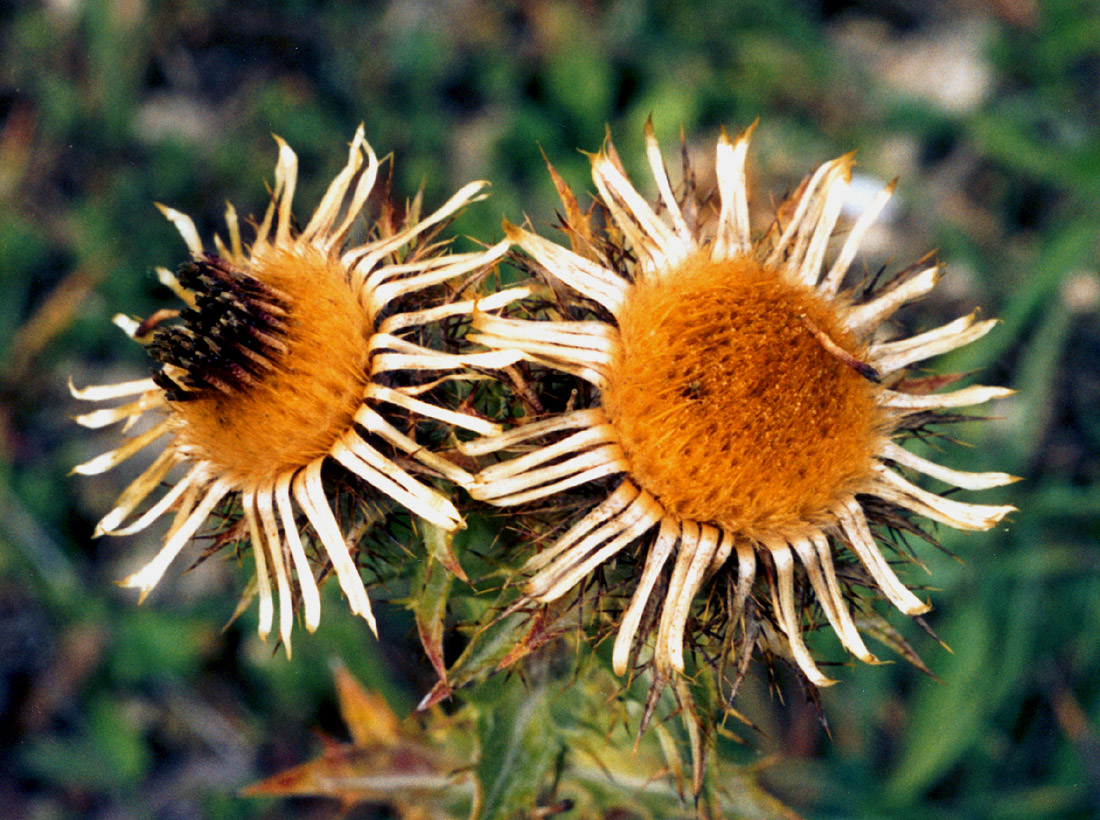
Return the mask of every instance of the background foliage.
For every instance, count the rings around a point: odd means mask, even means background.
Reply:
[[[719,742],[723,759],[756,767],[758,782],[805,817],[1010,818],[1092,817],[1100,808],[1100,499],[1100,336],[1097,255],[1100,207],[1100,5],[1084,0],[948,0],[564,3],[556,2],[225,3],[218,0],[56,0],[0,4],[0,571],[0,816],[16,818],[333,817],[340,807],[327,801],[240,798],[237,789],[317,753],[313,727],[342,736],[329,662],[336,657],[403,717],[435,682],[397,582],[375,589],[382,641],[377,643],[331,594],[317,635],[298,638],[292,663],[256,640],[252,611],[223,631],[246,571],[230,560],[209,562],[182,578],[175,568],[145,607],[111,584],[156,551],[155,536],[91,541],[92,524],[111,504],[127,475],[67,480],[66,470],[108,445],[73,426],[65,379],[97,383],[142,375],[146,360],[108,321],[117,310],[144,316],[170,299],[151,271],[182,259],[180,238],[151,205],[159,200],[194,215],[204,237],[216,229],[227,198],[244,214],[263,211],[279,133],[301,154],[299,204],[313,203],[345,158],[345,144],[361,120],[374,147],[394,154],[396,189],[411,195],[422,182],[430,205],[474,177],[493,180],[494,196],[462,217],[457,230],[496,239],[501,215],[548,225],[555,200],[539,148],[576,190],[588,190],[585,151],[597,148],[609,124],[626,165],[638,169],[642,122],[650,114],[669,148],[679,133],[710,146],[720,125],[734,132],[760,118],[751,159],[761,204],[819,162],[853,148],[868,179],[902,178],[882,248],[900,266],[936,246],[952,272],[938,294],[908,314],[915,328],[977,305],[1005,322],[989,339],[937,368],[982,371],[984,382],[1018,388],[993,424],[964,432],[977,448],[953,451],[955,466],[1010,470],[1026,478],[1004,496],[1022,509],[1010,526],[983,536],[942,535],[960,560],[926,553],[935,608],[929,620],[954,654],[899,617],[893,621],[925,658],[938,681],[901,664],[834,670],[842,682],[824,694],[826,727],[792,682],[751,678],[736,705],[760,727]],[[487,754],[524,753],[550,767],[604,700],[530,702],[510,679],[472,693],[486,734],[508,729],[523,742]],[[355,817],[388,816],[385,809],[359,807]],[[584,801],[561,817],[584,817]]]

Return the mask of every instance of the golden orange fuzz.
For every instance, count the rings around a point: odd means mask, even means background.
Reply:
[[[354,416],[361,406],[368,379],[370,320],[350,286],[347,271],[341,261],[307,244],[294,247],[269,246],[250,261],[248,273],[284,296],[287,305],[286,330],[279,338],[286,350],[274,355],[273,368],[246,388],[229,392],[206,391],[201,398],[173,403],[180,443],[195,449],[195,456],[217,465],[218,471],[242,486],[262,485],[327,455],[342,435],[352,428]]]
[[[841,348],[859,358],[862,350],[838,319],[835,310],[809,288],[791,283],[746,257],[717,262],[696,254],[665,276],[637,282],[619,320],[623,348],[612,369],[602,403],[618,433],[634,479],[679,518],[714,523],[754,540],[802,537],[823,526],[838,500],[862,489],[879,441],[879,412],[869,382],[823,347],[811,328],[825,332]]]

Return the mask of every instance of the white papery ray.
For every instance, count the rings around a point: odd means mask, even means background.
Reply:
[[[849,228],[831,264],[825,265],[849,187],[853,157],[845,156],[819,166],[780,210],[790,221],[776,224],[754,244],[751,238],[745,162],[752,127],[733,140],[721,134],[716,153],[718,212],[713,239],[692,233],[664,165],[651,125],[646,125],[644,150],[659,193],[656,209],[636,191],[619,166],[610,143],[591,158],[593,178],[602,203],[637,264],[628,276],[506,222],[507,237],[534,260],[539,271],[606,309],[613,319],[562,322],[521,319],[494,313],[513,303],[480,304],[474,315],[472,339],[499,354],[521,354],[524,359],[604,386],[622,348],[616,321],[633,295],[631,277],[673,277],[681,261],[699,253],[719,262],[747,257],[817,292],[864,347],[870,365],[883,375],[974,342],[996,324],[969,316],[927,332],[889,342],[875,342],[871,334],[900,308],[932,291],[942,273],[938,264],[907,272],[860,303],[839,291],[866,235],[886,207],[896,183],[887,184]],[[860,635],[836,573],[828,531],[850,547],[887,598],[907,615],[919,615],[930,608],[899,581],[871,532],[863,509],[853,495],[843,495],[821,516],[832,524],[807,524],[807,530],[760,545],[702,522],[684,521],[667,511],[632,478],[629,461],[616,447],[617,433],[599,406],[525,422],[502,434],[456,445],[471,458],[507,452],[511,457],[481,469],[469,489],[472,495],[500,507],[523,504],[590,481],[623,474],[615,489],[526,565],[528,596],[543,603],[563,596],[597,566],[626,547],[634,531],[646,536],[659,523],[615,640],[612,667],[625,674],[646,607],[662,576],[667,577],[653,655],[660,676],[683,670],[683,634],[698,590],[736,551],[737,569],[730,614],[731,625],[740,621],[756,575],[758,552],[769,555],[774,568],[773,608],[793,658],[812,682],[831,683],[816,667],[801,636],[800,614],[793,598],[796,555],[828,621],[847,650],[862,661],[877,662]],[[920,394],[874,387],[882,414],[883,438],[860,491],[960,529],[989,528],[1013,507],[966,504],[923,491],[880,462],[888,462],[967,489],[986,489],[1012,481],[1005,473],[967,473],[938,466],[891,441],[890,428],[914,413],[979,404],[1011,393],[1003,388],[971,386],[953,392]]]
[[[422,242],[405,256],[400,251],[471,203],[485,197],[486,182],[473,182],[460,189],[439,209],[419,219],[419,198],[410,206],[405,227],[348,247],[347,240],[378,180],[380,161],[359,126],[349,146],[347,162],[328,187],[304,229],[296,231],[292,210],[298,175],[298,157],[285,141],[276,136],[278,152],[271,200],[250,247],[243,244],[238,216],[232,205],[226,207],[227,242],[216,236],[213,245],[221,256],[239,268],[260,272],[264,255],[310,248],[345,266],[349,285],[371,321],[386,311],[367,347],[371,355],[371,376],[353,426],[334,443],[328,455],[258,481],[233,479],[212,460],[197,460],[180,428],[187,423],[152,379],[70,389],[75,398],[87,401],[126,400],[124,404],[78,415],[76,422],[93,429],[123,421],[126,429],[151,415],[159,422],[115,448],[74,468],[74,472],[91,475],[109,470],[167,435],[171,437],[161,454],[125,490],[97,527],[96,534],[129,534],[143,530],[167,512],[175,512],[162,548],[149,564],[123,581],[147,595],[189,540],[198,533],[215,507],[228,497],[239,496],[246,530],[253,544],[260,609],[260,632],[265,638],[274,626],[273,578],[279,601],[278,633],[289,655],[293,611],[292,578],[297,576],[306,628],[314,631],[320,619],[320,596],[298,524],[303,516],[330,561],[352,611],[362,615],[374,630],[374,621],[363,580],[326,497],[320,474],[327,459],[338,462],[379,491],[432,523],[453,531],[463,522],[448,498],[368,443],[361,433],[379,438],[435,474],[464,485],[472,480],[468,472],[427,450],[376,412],[374,406],[385,405],[488,436],[501,433],[495,422],[436,406],[419,396],[431,386],[390,387],[374,378],[403,371],[439,371],[450,375],[471,366],[500,367],[522,359],[522,353],[441,353],[402,338],[407,331],[443,318],[471,314],[479,300],[471,299],[404,312],[389,309],[398,299],[489,268],[501,259],[511,243],[507,240],[479,251],[445,254],[446,242]],[[193,258],[205,251],[193,220],[178,210],[158,204],[160,211],[176,227]],[[168,269],[157,269],[161,280],[193,309],[196,297]],[[528,293],[515,288],[480,300],[486,308],[498,308]],[[178,467],[187,471],[154,502],[126,524]],[[116,323],[133,338],[141,323],[131,317],[118,317]]]
[[[620,625],[613,648],[613,668],[616,674],[622,675],[626,672],[629,656],[635,642],[639,626],[651,593],[680,536],[680,524],[670,516],[663,516],[657,537],[647,553],[646,561],[637,585],[627,609],[621,618]],[[621,486],[631,486],[627,481]]]
[[[165,543],[155,558],[143,568],[122,580],[122,586],[139,589],[142,601],[159,581],[168,567],[186,544],[202,525],[216,506],[232,489],[230,483],[223,478],[218,478],[212,483],[198,503],[186,513],[186,516]]]
[[[202,486],[197,482],[192,482],[187,487],[177,505],[177,510],[165,536],[166,540],[171,538],[186,522],[190,511],[194,509],[203,490]]]
[[[869,528],[863,509],[853,497],[842,501],[834,510],[847,543],[853,550],[888,599],[900,610],[908,615],[920,615],[930,610],[930,605],[921,601],[901,583],[879,549]]]
[[[807,285],[815,285],[820,277],[821,266],[825,256],[827,244],[832,236],[847,196],[851,180],[851,159],[847,157],[833,161],[834,167],[825,175],[822,194],[809,209],[803,225],[797,233],[794,247],[784,265],[800,283]]]
[[[805,568],[816,596],[822,607],[830,624],[847,650],[864,662],[873,663],[878,660],[867,649],[855,625],[838,583],[827,537],[820,533],[815,533],[806,539],[793,539],[790,545],[800,559]]]
[[[878,464],[872,467],[880,480],[875,487],[875,491],[880,497],[939,522],[960,530],[986,530],[991,528],[1016,508],[1010,505],[986,505],[961,502],[940,496],[918,487],[884,465]]]
[[[393,235],[345,252],[341,258],[342,262],[357,274],[352,284],[357,284],[370,275],[370,273],[385,256],[402,247],[427,229],[448,219],[468,204],[485,199],[484,189],[489,185],[485,180],[466,184],[439,209],[424,219]]]
[[[1014,391],[1007,388],[975,385],[946,393],[934,393],[920,394],[900,392],[891,390],[882,390],[880,396],[880,406],[910,411],[954,408],[972,406],[1012,395]]]
[[[609,477],[625,471],[627,467],[626,462],[619,448],[609,446],[598,451],[575,457],[569,461],[566,467],[556,465],[547,471],[557,475],[565,475],[559,480],[543,485],[538,478],[528,477],[527,482],[531,489],[511,493],[496,497],[489,496],[484,488],[473,487],[472,494],[476,491],[477,496],[496,506],[514,506],[550,496],[565,490],[600,479]]]
[[[680,240],[676,235],[653,210],[616,165],[606,151],[602,151],[594,157],[592,176],[603,202],[608,208],[620,228],[643,257],[640,261],[641,271],[646,275],[656,275],[660,272],[670,270],[683,261],[693,248],[691,243]]]
[[[794,563],[790,548],[785,543],[775,542],[766,545],[776,571],[776,584],[772,591],[773,610],[777,613],[780,627],[786,635],[793,656],[807,678],[817,686],[826,686],[837,682],[823,675],[814,662],[802,638],[800,616],[795,606],[793,582],[793,571]]]
[[[80,425],[90,429],[98,429],[139,415],[155,407],[162,407],[165,403],[164,399],[159,390],[143,393],[137,401],[116,407],[106,408],[77,416],[73,419]]]
[[[482,251],[441,258],[447,263],[430,260],[419,265],[423,272],[409,271],[412,275],[397,279],[390,279],[374,285],[369,276],[361,290],[371,316],[377,316],[383,308],[403,296],[426,289],[480,269],[486,269],[492,266],[504,255],[510,244],[506,239],[496,245]]]
[[[424,347],[390,334],[374,333],[369,342],[371,353],[371,376],[377,376],[386,372],[407,371],[436,371],[455,370],[468,367],[497,368],[505,367],[523,359],[523,353],[516,351],[465,352],[456,354],[443,353]]]
[[[98,475],[111,469],[134,455],[161,437],[171,432],[171,423],[165,419],[147,431],[127,440],[124,444],[115,449],[96,457],[73,468],[72,473],[86,475]],[[143,414],[144,410],[137,410],[138,414]]]
[[[263,532],[263,540],[269,552],[279,595],[279,634],[289,656],[291,651],[290,642],[294,611],[292,595],[290,589],[287,555],[284,554],[283,544],[275,517],[273,497],[274,481],[256,492],[254,499],[255,506]],[[244,504],[247,510],[248,504],[246,496]]]
[[[858,336],[866,336],[902,306],[927,294],[933,290],[942,274],[942,268],[936,265],[925,269],[899,283],[880,292],[867,302],[855,306],[851,308],[846,319],[847,328]]]
[[[70,377],[68,384],[71,395],[76,399],[88,401],[102,401],[131,396],[136,394],[157,393],[160,389],[151,378],[119,383],[111,385],[95,385],[82,388],[77,388]]]
[[[421,517],[445,529],[454,530],[461,524],[461,518],[448,499],[420,482],[406,471],[381,454],[352,430],[333,446],[331,456],[361,478]]]
[[[468,334],[469,341],[499,350],[512,350],[520,352],[525,360],[577,369],[578,374],[600,387],[605,386],[607,376],[621,346],[617,335],[609,325],[597,322],[574,322],[534,323],[524,320],[503,319],[478,309],[473,316],[472,328],[478,332]]]
[[[564,551],[574,548],[584,538],[613,517],[617,515],[637,498],[639,491],[632,483],[627,481],[620,484],[618,488],[577,522],[551,546],[531,557],[523,567],[525,572],[535,572],[543,568]]]
[[[850,230],[842,248],[832,266],[818,286],[819,293],[829,296],[835,295],[847,271],[857,255],[864,237],[869,229],[873,226],[885,208],[896,188],[896,179],[879,191]]]
[[[614,360],[613,355],[601,350],[582,346],[562,337],[567,343],[559,344],[497,333],[474,332],[467,335],[469,341],[516,354],[516,359],[551,367],[571,373],[602,389],[606,387],[609,372]],[[475,317],[472,326],[475,330],[480,330],[482,323]]]
[[[879,450],[879,456],[890,460],[928,476],[964,489],[975,490],[988,489],[1013,483],[1020,479],[1009,474],[1001,472],[967,472],[951,469],[922,458],[892,442],[885,442]]]
[[[116,501],[114,506],[96,525],[95,536],[115,530],[159,485],[179,462],[178,457],[170,450],[164,450],[143,473],[124,489]]]
[[[258,632],[265,641],[271,630],[274,614],[274,607],[270,577],[267,566],[268,549],[256,518],[255,507],[255,491],[247,490],[242,493],[242,512],[250,539],[256,569],[257,591],[259,599],[258,616]],[[290,655],[290,646],[286,645],[285,649]]]
[[[415,325],[427,324],[455,316],[472,314],[476,310],[488,311],[497,309],[529,296],[530,288],[518,287],[499,291],[484,297],[455,302],[417,311],[396,314],[386,317],[378,326],[378,333],[391,334]]]
[[[155,503],[144,511],[144,513],[125,527],[120,527],[116,524],[126,519],[124,516],[112,516],[113,511],[97,525],[96,535],[105,534],[120,536],[130,535],[145,529],[158,518],[174,507],[181,510],[187,507],[187,503],[180,504],[180,498],[186,498],[186,493],[204,486],[208,480],[208,465],[201,462],[192,466],[188,473],[179,480]]]
[[[683,671],[682,641],[683,631],[693,595],[693,591],[688,595],[683,594],[690,590],[691,580],[689,576],[691,568],[696,562],[702,528],[695,521],[685,520],[680,522],[680,538],[657,629],[654,658],[659,674],[666,675],[672,670]],[[676,644],[677,636],[681,641]]]
[[[320,476],[321,466],[319,460],[297,474],[291,484],[295,497],[318,536],[331,560],[340,585],[349,602],[349,606],[352,612],[363,616],[377,636],[376,626],[364,584],[337,522],[328,506]]]
[[[731,141],[723,128],[718,144],[716,155],[716,174],[718,179],[720,203],[720,213],[712,257],[716,260],[727,259],[737,255],[747,255],[751,249],[751,241],[745,163],[750,137],[756,126],[755,122],[735,142]]]
[[[686,625],[692,604],[723,538],[728,536],[716,527],[708,525],[698,526],[698,534],[690,532],[689,522],[685,521],[681,523],[681,536],[680,549],[674,569],[658,627],[655,661],[659,675],[668,675],[671,671],[684,672],[683,648]]]
[[[998,324],[998,320],[976,321],[977,311],[933,330],[902,340],[872,345],[870,352],[871,362],[879,373],[885,375],[903,368],[913,363],[955,350],[983,337]]]
[[[612,519],[593,530],[570,549],[562,553],[541,573],[528,583],[527,590],[532,597],[546,602],[554,600],[567,592],[594,568],[616,554],[620,550],[657,523],[664,517],[664,511],[649,494],[643,491],[637,495],[629,505]]]
[[[822,165],[813,173],[802,188],[797,204],[789,222],[785,227],[781,226],[779,238],[771,248],[764,264],[769,267],[778,269],[781,263],[791,255],[790,243],[797,235],[804,234],[811,229],[817,220],[806,216],[815,208],[820,209],[822,202],[817,190],[823,179],[834,173],[841,158]]]
[[[305,626],[311,633],[317,628],[320,618],[320,604],[319,591],[308,559],[303,548],[294,516],[294,512],[290,496],[290,490],[293,479],[293,475],[287,474],[279,477],[275,483],[274,494],[285,539],[293,560],[302,596]]]
[[[570,566],[568,570],[562,572],[545,592],[534,597],[544,601],[555,600],[568,592],[599,565],[609,560],[625,547],[634,542],[649,530],[660,522],[663,512],[651,497],[646,497],[635,514],[630,517],[630,522],[612,539],[581,562]]]
[[[685,220],[679,203],[673,192],[667,173],[650,117],[646,122],[644,130],[645,144],[647,159],[659,190],[661,205],[666,208],[672,220],[675,233],[677,238],[683,246],[689,248],[695,246],[691,231]]]
[[[588,298],[596,301],[617,317],[629,294],[630,284],[613,271],[569,251],[535,234],[505,222],[504,229],[508,238],[515,244],[520,246],[555,277]]]

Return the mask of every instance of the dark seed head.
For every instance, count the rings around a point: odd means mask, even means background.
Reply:
[[[153,376],[157,384],[167,391],[169,400],[176,401],[198,398],[208,391],[230,393],[246,389],[273,367],[276,359],[288,349],[283,341],[290,304],[286,296],[223,258],[208,254],[183,264],[176,274],[180,283],[195,293],[195,307],[179,312],[180,324],[157,328],[148,348],[154,359],[162,365]],[[181,371],[169,376],[164,366],[171,366]]]

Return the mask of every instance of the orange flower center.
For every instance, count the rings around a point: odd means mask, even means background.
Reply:
[[[864,351],[843,325],[835,306],[810,289],[786,282],[776,273],[747,258],[718,262],[697,255],[654,281],[638,281],[619,320],[623,347],[602,403],[620,436],[635,481],[679,518],[713,523],[753,540],[800,537],[830,521],[829,507],[866,484],[881,427],[873,385],[826,347],[819,334],[858,359]]]
[[[175,413],[179,443],[196,451],[194,458],[209,460],[241,487],[255,487],[327,454],[340,436],[351,427],[368,379],[371,322],[349,284],[346,270],[340,262],[307,245],[268,248],[254,256],[246,270],[232,274],[250,287],[213,302],[200,302],[192,336],[208,335],[192,345],[208,349],[211,338],[219,345],[213,360],[208,356],[189,368],[188,376],[201,387],[194,392],[169,393]],[[243,301],[244,320],[236,306]],[[227,299],[235,305],[225,313]]]

